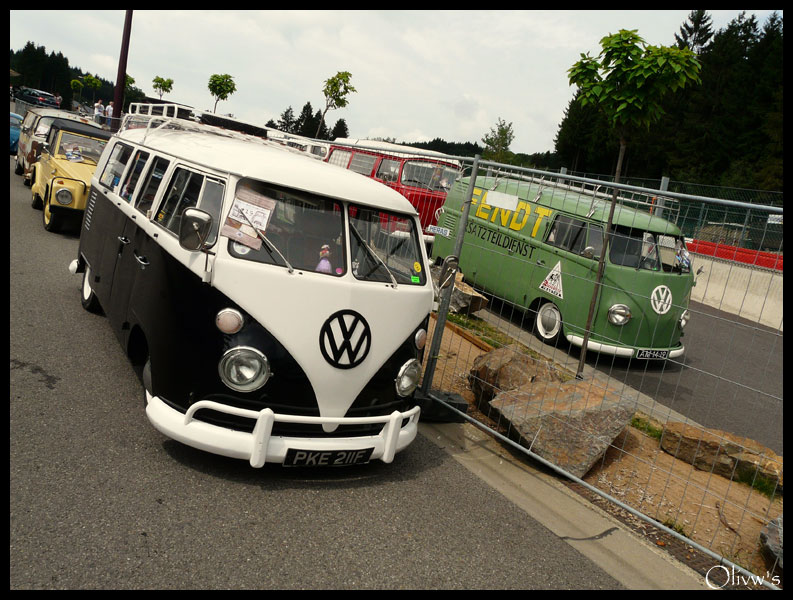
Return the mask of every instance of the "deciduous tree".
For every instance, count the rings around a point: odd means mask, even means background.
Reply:
[[[319,137],[321,129],[324,123],[324,119],[328,110],[347,107],[348,103],[347,96],[351,93],[358,91],[351,85],[350,81],[352,76],[350,72],[346,71],[340,71],[334,76],[326,80],[323,89],[323,94],[325,98],[326,104],[316,128],[315,138]]]
[[[623,30],[600,39],[602,50],[598,59],[585,54],[568,70],[570,83],[580,89],[579,100],[583,105],[594,104],[603,111],[619,139],[620,147],[615,174],[615,183],[619,183],[622,164],[629,135],[632,131],[649,128],[651,124],[658,121],[664,113],[661,102],[666,94],[682,89],[693,83],[700,83],[700,64],[693,52],[687,48],[675,48],[647,45],[635,30]],[[588,343],[590,325],[600,288],[618,189],[614,188],[588,319],[581,352],[578,375],[582,372]]]
[[[225,100],[237,90],[232,76],[228,74],[214,74],[209,77],[208,88],[215,100],[213,111],[215,114],[218,101]]]

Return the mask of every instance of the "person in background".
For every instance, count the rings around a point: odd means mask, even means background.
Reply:
[[[111,100],[106,108],[106,123],[109,128],[111,125],[111,120],[113,115],[114,109],[113,105],[115,104]]]
[[[94,119],[99,125],[103,124],[105,111],[101,98],[94,104]]]
[[[62,98],[60,94],[56,90],[55,95],[55,100],[57,104],[58,108],[60,108],[62,102]]]

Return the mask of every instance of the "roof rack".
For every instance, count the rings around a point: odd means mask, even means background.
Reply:
[[[139,128],[146,128],[147,132],[154,129],[175,129],[208,133],[241,139],[248,141],[259,141],[267,139],[267,128],[235,119],[195,110],[184,105],[172,104],[130,103],[128,112],[121,123],[120,131]]]

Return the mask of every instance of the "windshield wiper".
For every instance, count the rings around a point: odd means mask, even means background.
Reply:
[[[294,269],[285,257],[275,245],[261,232],[255,227],[242,210],[239,210],[239,212],[250,226],[253,228],[257,235],[262,241],[264,244],[265,248],[272,257],[272,249],[277,253],[287,266],[290,274],[294,272]]]
[[[391,279],[394,289],[398,285],[396,280],[390,269],[388,267],[372,249],[368,245],[352,223],[350,223],[350,228],[355,237],[371,256],[375,258],[385,269]],[[368,277],[375,270],[373,269],[361,277],[365,278]]]

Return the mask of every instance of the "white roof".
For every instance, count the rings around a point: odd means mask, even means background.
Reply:
[[[435,158],[460,167],[459,161],[450,158],[441,152],[404,145],[381,141],[356,138],[337,138],[331,143],[346,146],[360,147],[363,150],[374,150],[398,156],[403,157],[433,160]]]
[[[95,127],[101,129],[101,125],[92,120],[88,117],[83,116],[79,114],[60,109],[53,108],[31,107],[28,108],[28,112],[32,112],[43,117],[52,117],[78,121]]]
[[[114,136],[216,171],[230,173],[325,196],[389,210],[416,215],[417,211],[405,197],[383,184],[361,175],[314,159],[304,153],[292,150],[279,144],[243,134],[230,133],[212,126],[188,123],[186,129],[142,128],[124,130]]]

